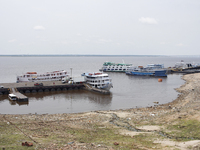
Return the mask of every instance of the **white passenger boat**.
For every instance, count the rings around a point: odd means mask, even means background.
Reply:
[[[63,70],[59,70],[59,71],[48,72],[40,74],[39,74],[36,72],[28,72],[21,76],[17,76],[17,83],[20,82],[31,82],[46,81],[55,81],[62,80],[62,78],[64,78],[70,75],[66,72],[68,71]]]
[[[89,73],[85,73],[84,76],[85,82],[95,88],[107,90],[109,91],[111,87],[113,87],[111,80],[108,75],[108,74],[100,72],[95,72],[91,73],[91,72]]]
[[[105,62],[104,62],[103,66],[101,70],[101,71],[108,72],[125,72],[133,65],[131,64],[119,63]]]
[[[190,69],[200,69],[200,64],[199,64],[192,62],[193,63],[189,62],[184,62],[182,59],[181,62],[177,62],[173,68],[173,69],[177,70],[175,69],[183,69],[181,70]]]

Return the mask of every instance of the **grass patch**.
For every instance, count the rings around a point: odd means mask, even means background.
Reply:
[[[198,139],[199,141],[200,137],[200,122],[196,120],[180,120],[174,125],[168,125],[167,129],[172,131],[168,133],[167,134],[175,137],[184,139],[185,140],[189,140]]]
[[[0,125],[0,149],[6,148],[4,149],[8,150],[12,149],[18,149],[22,150],[26,149],[30,150],[35,148],[33,147],[24,147],[22,146],[22,142],[26,141],[30,141],[30,139],[25,136],[17,129],[12,125],[8,124],[4,122],[1,122]]]
[[[93,129],[95,130],[86,130],[80,129],[76,130],[72,129],[67,131],[68,132],[71,134],[73,134],[76,140],[81,143],[92,143],[110,146],[117,149],[138,149],[138,145],[140,148],[141,144],[142,146],[148,148],[155,147],[155,145],[159,145],[154,143],[153,142],[153,135],[147,134],[149,135],[137,135],[133,137],[129,136],[127,136],[116,133],[116,130],[115,130],[111,128],[100,128],[97,126]],[[115,145],[112,143],[116,142],[120,144],[119,145]]]

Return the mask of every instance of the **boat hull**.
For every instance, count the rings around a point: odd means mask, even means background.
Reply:
[[[113,87],[112,83],[108,83],[104,86],[98,88],[103,89],[108,91]]]
[[[148,72],[144,72],[140,71],[142,72],[136,71],[126,72],[127,75],[131,75],[144,76],[148,76],[163,77],[167,77],[167,71],[165,70],[157,70],[159,71]]]

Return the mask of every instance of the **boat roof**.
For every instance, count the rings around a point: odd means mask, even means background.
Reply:
[[[15,97],[17,96],[13,94],[9,94],[10,97]]]
[[[131,64],[119,63],[108,62],[104,62],[103,66],[104,65],[128,65],[129,66],[133,64]]]
[[[55,71],[48,72],[50,71],[48,71],[44,73],[38,73],[41,74],[48,74],[55,73],[59,73],[68,72],[65,70],[59,70]],[[36,72],[27,72],[24,74],[39,74]]]
[[[100,72],[89,72],[84,74],[86,75],[84,76],[108,76],[108,74]]]

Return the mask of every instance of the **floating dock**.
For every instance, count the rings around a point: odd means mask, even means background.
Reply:
[[[28,101],[28,97],[27,97],[16,90],[16,88],[11,88],[10,90],[9,88],[9,93],[12,94],[13,94],[17,97],[17,101],[21,102],[26,101]]]

